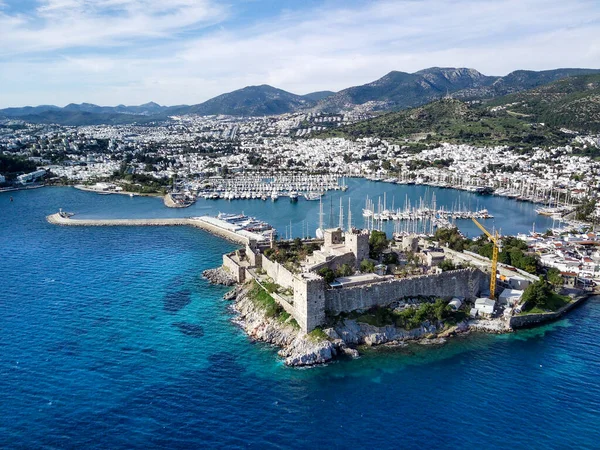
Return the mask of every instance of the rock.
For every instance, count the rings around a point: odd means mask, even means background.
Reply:
[[[238,294],[238,289],[237,287],[229,291],[223,295],[223,299],[228,300],[235,300]]]
[[[279,352],[280,356],[286,356],[285,363],[291,366],[308,366],[325,363],[333,359],[337,354],[335,347],[330,341],[326,340],[315,341],[305,334],[299,334],[290,345]]]
[[[211,284],[219,284],[227,286],[232,286],[236,284],[235,279],[225,270],[221,267],[218,268],[205,270],[202,274],[204,278],[208,279]]]
[[[327,328],[322,331],[333,341],[337,340],[341,340],[341,339],[337,332],[332,328]]]
[[[359,352],[355,349],[347,347],[343,347],[342,350],[343,354],[344,354],[353,358],[354,359],[359,358],[360,356]]]
[[[417,342],[418,344],[423,345],[442,345],[446,343],[448,339],[442,338],[425,338],[418,341]]]
[[[254,304],[247,296],[247,288],[243,287],[238,292],[233,306],[237,314],[235,322],[239,324],[253,340],[269,343],[280,347],[278,354],[283,358],[286,365],[293,366],[308,366],[325,363],[333,359],[338,354],[335,346],[330,340],[317,340],[303,332],[289,323],[283,323],[273,318],[266,317],[263,311]]]

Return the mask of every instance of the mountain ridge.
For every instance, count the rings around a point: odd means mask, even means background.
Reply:
[[[336,113],[348,110],[361,109],[367,111],[392,111],[415,107],[449,96],[464,100],[487,100],[519,92],[572,76],[600,73],[600,69],[563,68],[543,71],[516,70],[502,77],[485,75],[472,68],[431,67],[412,73],[392,71],[369,83],[344,89],[338,92],[323,91],[300,95],[264,84],[244,87],[212,98],[202,103],[191,105],[164,106],[151,102],[136,106],[100,106],[89,103],[69,104],[62,108],[52,105],[31,106],[0,109],[0,117],[25,120],[38,123],[79,124],[78,119],[82,119],[81,124],[120,123],[146,122],[152,120],[164,120],[173,115],[195,114],[204,115],[218,115],[261,116],[303,111],[310,112]]]

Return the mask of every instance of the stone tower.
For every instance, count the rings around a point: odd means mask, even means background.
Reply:
[[[347,249],[353,253],[356,259],[356,264],[359,265],[361,261],[369,257],[369,234],[368,230],[361,230],[353,229],[345,233],[345,245]]]

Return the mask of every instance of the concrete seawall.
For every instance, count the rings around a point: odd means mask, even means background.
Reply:
[[[250,242],[248,238],[232,231],[207,222],[202,217],[194,218],[174,218],[152,219],[83,219],[79,220],[61,216],[58,212],[47,217],[47,221],[52,224],[67,226],[190,226],[202,229],[210,233],[242,245],[246,245]]]
[[[552,312],[533,314],[529,314],[517,315],[510,318],[510,327],[514,329],[523,328],[527,328],[536,326],[559,319],[569,311],[585,302],[592,294],[586,294],[578,297],[571,302],[564,306],[556,312]]]

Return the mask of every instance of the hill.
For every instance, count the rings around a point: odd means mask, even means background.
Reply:
[[[341,136],[352,138],[365,137],[377,137],[409,144],[434,144],[442,142],[465,143],[480,145],[506,145],[526,148],[536,146],[563,144],[569,142],[569,136],[555,129],[528,122],[505,111],[492,112],[489,108],[477,105],[471,105],[455,99],[442,99],[417,108],[384,114],[375,118],[322,133],[320,137]]]
[[[315,102],[306,96],[301,96],[267,85],[250,86],[228,93],[220,95],[201,104],[173,109],[168,112],[174,114],[225,115],[250,116],[275,115],[291,112],[313,106]]]
[[[578,131],[589,132],[600,132],[600,74],[571,77],[526,91],[510,95],[491,101],[490,106],[505,110],[509,114],[518,115],[531,121],[540,122],[552,127],[563,127]]]

